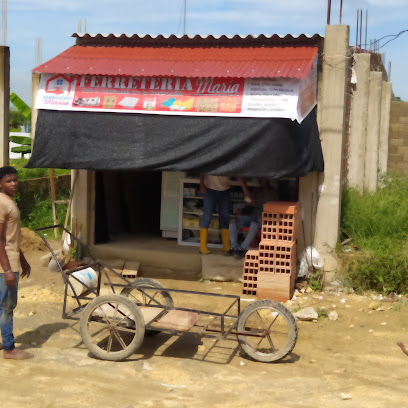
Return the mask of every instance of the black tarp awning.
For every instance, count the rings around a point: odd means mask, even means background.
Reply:
[[[275,178],[304,176],[313,171],[323,171],[323,158],[316,119],[315,111],[311,112],[301,124],[287,119],[242,118],[219,117],[177,116],[88,112],[54,111],[40,110],[38,115],[33,154],[26,167],[109,170],[124,170],[129,169],[145,171],[186,171],[198,173],[255,177],[264,176]]]

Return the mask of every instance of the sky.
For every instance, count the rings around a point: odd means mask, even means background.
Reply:
[[[42,38],[42,62],[45,62],[75,44],[75,39],[69,36],[78,30],[78,19],[87,20],[87,32],[91,34],[101,33],[152,34],[183,34],[183,0],[116,0],[8,0],[8,23],[7,44],[10,48],[11,60],[11,92],[15,92],[31,106],[31,71],[35,66],[36,38]],[[284,1],[264,0],[187,0],[187,15],[186,34],[191,35],[197,34],[206,35],[291,34],[295,36],[302,34],[312,35],[316,33],[324,36],[327,14],[327,0],[288,0]],[[343,0],[343,24],[350,25],[350,44],[356,44],[356,15],[358,7],[364,10],[368,9],[368,41],[408,29],[408,0]],[[408,32],[381,48],[385,52],[386,68],[392,62],[391,80],[394,94],[408,102],[408,83],[406,76],[408,61]],[[340,0],[332,0],[331,24],[338,24]],[[389,38],[379,43],[384,44]]]

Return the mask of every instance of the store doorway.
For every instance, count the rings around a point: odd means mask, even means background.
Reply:
[[[99,244],[117,240],[124,236],[160,236],[160,217],[162,172],[115,171],[97,171],[96,176],[95,209],[95,243]]]

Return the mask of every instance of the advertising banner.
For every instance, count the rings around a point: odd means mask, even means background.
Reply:
[[[208,78],[140,77],[91,75],[42,74],[35,104],[36,109],[95,111],[125,113],[173,114],[182,115],[285,118],[302,121],[304,112],[308,112],[315,106],[316,82],[311,75],[308,79],[307,87],[303,86],[303,81],[298,79],[276,78],[256,79],[232,78]],[[299,97],[301,89],[305,96],[302,107],[300,107]]]

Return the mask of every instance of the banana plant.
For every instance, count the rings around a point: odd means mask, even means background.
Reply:
[[[32,109],[21,99],[14,93],[10,93],[10,102],[15,106],[18,111],[24,115],[27,119],[31,119],[31,115]]]
[[[32,147],[32,140],[30,137],[18,136],[10,136],[10,141],[20,145],[15,147],[11,148],[11,151],[15,153],[20,153],[23,158],[25,154],[31,153]],[[29,120],[31,119],[31,108],[20,98],[14,93],[11,93],[10,97],[10,101],[17,109],[23,116]]]

